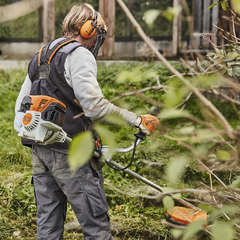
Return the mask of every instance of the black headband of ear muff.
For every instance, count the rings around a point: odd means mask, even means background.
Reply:
[[[95,27],[97,30],[97,21],[98,15],[97,11],[94,10],[94,22],[91,23],[93,27],[91,28],[89,34],[87,35],[91,35],[91,34],[94,30]]]
[[[95,12],[94,17],[94,22],[92,23],[93,27],[90,31],[90,34],[94,29],[95,28],[96,28],[98,33],[97,34],[97,39],[93,50],[92,53],[94,56],[96,58],[98,54],[99,49],[102,45],[104,42],[107,32],[102,28],[98,28],[97,25],[97,19],[98,15],[96,10]]]
[[[97,32],[98,32],[96,43],[92,52],[92,53],[94,56],[96,58],[98,54],[99,49],[102,45],[104,42],[107,32],[102,28],[97,28]]]

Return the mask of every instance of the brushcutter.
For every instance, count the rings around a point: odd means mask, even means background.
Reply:
[[[69,138],[62,128],[65,119],[66,107],[63,103],[52,97],[40,95],[34,96],[30,95],[23,98],[21,105],[21,107],[18,113],[20,113],[19,118],[21,122],[17,124],[20,130],[18,135],[30,139],[37,141],[39,143],[44,145],[56,142],[62,142],[66,141],[71,142],[71,138]],[[198,220],[207,220],[207,213],[202,211],[188,202],[182,199],[175,199],[180,203],[186,207],[179,207],[175,206],[171,212],[167,209],[166,217],[167,221],[180,225],[187,225]],[[125,172],[161,192],[162,192],[163,188],[138,174],[128,168],[132,163],[134,158],[135,150],[141,141],[146,139],[146,134],[140,131],[139,133],[135,134],[136,139],[133,145],[127,148],[118,148],[115,152],[122,153],[126,153],[132,151],[132,158],[128,165],[124,167],[120,164],[112,160],[112,157],[104,158],[107,165],[116,170],[121,170]],[[97,157],[99,160],[102,153],[105,157],[108,150],[108,146],[100,146],[98,139],[96,142],[98,147],[97,153],[102,152]],[[147,118],[143,120],[152,125],[151,118]]]
[[[165,215],[167,221],[178,225],[187,225],[198,220],[204,220],[205,224],[204,223],[204,227],[206,227],[207,221],[207,213],[196,207],[183,199],[177,199],[175,200],[186,207],[183,207],[175,206],[171,212],[168,209],[166,214]],[[133,177],[141,181],[157,190],[161,192],[163,192],[163,188],[140,175],[133,171],[127,168],[131,165],[131,164],[133,160],[136,147],[138,146],[141,141],[146,139],[146,135],[141,132],[134,134],[137,137],[133,145],[127,148],[120,148],[116,149],[117,154],[118,153],[126,153],[132,151],[132,157],[128,165],[125,167],[118,163],[112,160],[112,156],[105,159],[107,165],[116,170],[121,170],[127,173]],[[108,146],[104,146],[103,145],[102,150],[103,155],[105,155],[108,151]]]

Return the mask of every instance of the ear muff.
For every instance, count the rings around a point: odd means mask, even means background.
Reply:
[[[94,26],[93,28],[93,21],[91,20],[89,20],[85,22],[82,26],[80,30],[80,34],[83,38],[87,39],[92,37],[97,30]]]
[[[80,34],[83,38],[87,39],[92,37],[97,30],[97,18],[98,16],[96,11],[95,10],[94,19],[95,20],[88,20],[84,23],[80,29]]]

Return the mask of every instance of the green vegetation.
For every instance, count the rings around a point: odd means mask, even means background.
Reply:
[[[0,207],[0,239],[10,239],[20,231],[21,239],[36,239],[36,209],[34,199],[33,188],[31,184],[31,150],[23,146],[13,127],[14,107],[19,90],[27,72],[23,70],[15,70],[10,72],[0,71],[1,92],[0,97],[1,102],[0,113],[0,129],[1,135],[0,148],[1,152],[0,161]],[[199,168],[191,152],[174,141],[164,137],[163,134],[167,132],[169,128],[176,131],[184,128],[194,127],[201,130],[200,126],[182,118],[161,120],[160,130],[147,139],[137,148],[134,161],[130,169],[140,174],[164,188],[171,187],[175,189],[198,188],[204,184],[216,183],[215,179],[211,182],[208,174]],[[106,182],[105,187],[109,207],[109,211],[112,223],[117,223],[121,225],[115,235],[115,239],[171,239],[179,233],[167,226],[164,222],[166,211],[161,199],[152,200],[141,197],[135,197],[120,194],[114,190]],[[156,85],[156,75],[159,76],[161,84],[168,85],[171,74],[162,64],[148,64],[99,66],[98,79],[105,96],[110,100],[118,96],[116,89],[121,93]],[[117,188],[127,193],[147,195],[146,185],[124,173],[120,171],[116,171],[105,165],[103,169],[105,179]],[[128,96],[113,102],[118,105],[141,114],[148,113],[152,105],[141,98],[136,96]],[[121,147],[126,147],[134,141],[133,134],[138,131],[133,128],[107,126],[115,135],[116,144]],[[167,167],[174,163],[173,158],[180,160],[179,156],[188,160],[186,169],[182,177],[174,183],[169,180]],[[143,94],[159,103],[166,101],[163,90],[156,91],[150,90]],[[216,149],[227,149],[222,144],[211,142],[199,144],[199,148],[206,148],[214,153]],[[116,154],[114,160],[125,166],[130,161],[131,153],[125,154]],[[64,232],[65,239],[83,239],[82,234],[75,231]],[[196,112],[196,100],[192,97],[185,108],[190,112]],[[222,214],[213,208],[205,206],[206,210],[215,214],[212,218],[222,219]],[[215,173],[227,184],[230,179],[229,174],[222,172]],[[202,200],[203,196],[184,193],[183,196],[194,199]],[[72,210],[69,204],[67,222],[75,218]],[[181,73],[187,71],[181,64],[174,64]],[[208,239],[208,235],[199,235],[197,239]],[[231,113],[232,125],[237,124]],[[148,160],[155,163],[154,167],[148,164]],[[176,132],[171,137],[179,137]],[[229,211],[234,210],[229,207]]]

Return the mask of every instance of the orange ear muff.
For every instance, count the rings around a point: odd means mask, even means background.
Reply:
[[[93,22],[94,24],[93,20],[89,20],[85,22],[82,26],[80,30],[80,34],[83,38],[87,39],[92,37],[96,31],[97,30],[96,27],[93,26]]]

